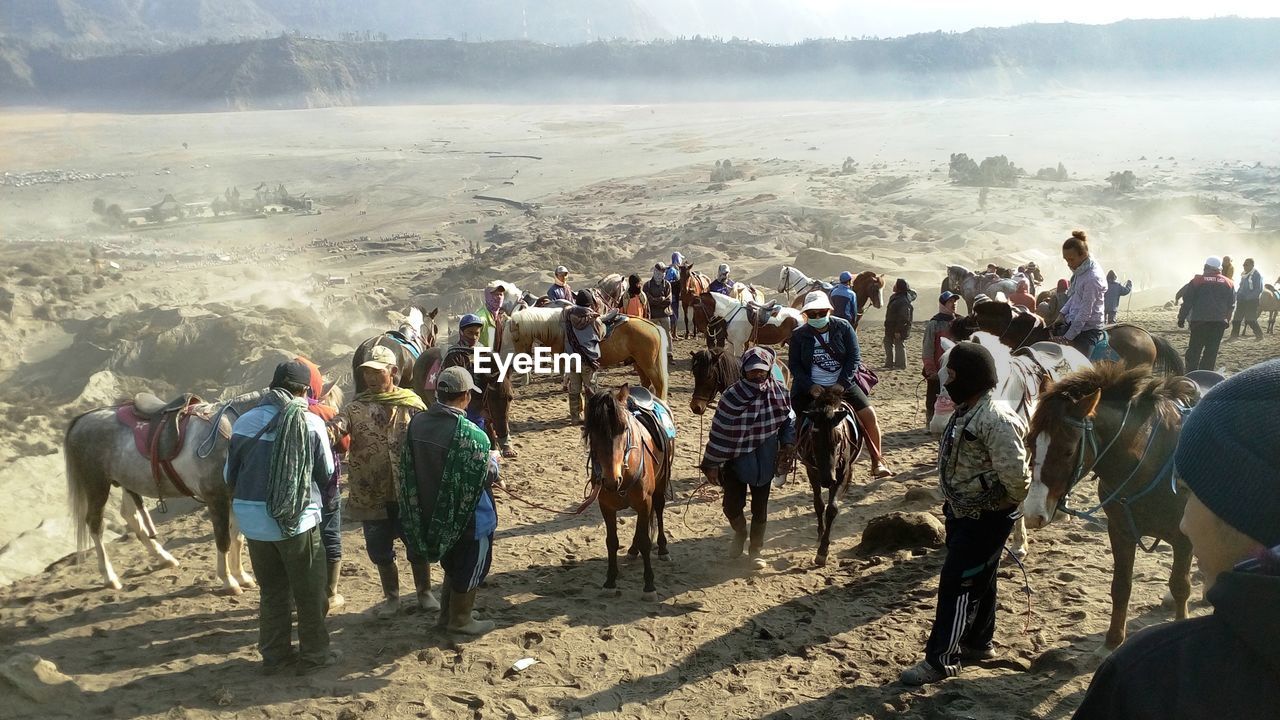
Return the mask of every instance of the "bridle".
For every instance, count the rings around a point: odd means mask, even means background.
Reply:
[[[619,486],[616,492],[621,497],[626,495],[633,486],[643,478],[646,466],[645,459],[647,454],[654,462],[658,461],[657,454],[642,440],[635,443],[634,421],[628,411],[625,420],[624,446],[622,462],[623,476],[619,478]],[[603,487],[605,479],[603,469],[595,460],[593,454],[588,452],[588,472],[591,484]],[[631,470],[631,458],[638,453],[639,461],[635,470]]]
[[[812,284],[812,280],[802,275],[792,282],[791,277],[793,268],[789,266],[783,268],[782,284],[778,291],[789,294],[794,293],[796,289],[806,284]]]

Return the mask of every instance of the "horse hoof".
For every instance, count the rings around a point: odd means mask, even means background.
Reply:
[[[614,598],[621,597],[621,591],[616,588],[603,588],[601,594],[601,598]]]
[[[1096,648],[1093,652],[1094,656],[1099,659],[1105,659],[1111,655],[1115,649],[1114,647],[1109,647],[1106,643]]]
[[[666,562],[670,562],[672,558],[670,553],[662,553],[657,556],[660,561]]]
[[[239,582],[241,588],[246,589],[251,589],[257,587],[256,579],[251,576],[244,576]]]
[[[827,555],[818,555],[815,559],[815,565],[818,567],[824,567],[827,563]]]
[[[123,587],[119,580],[115,579],[105,581],[104,585],[106,589],[112,590],[119,591],[123,589]]]
[[[648,591],[642,593],[641,599],[648,602],[655,602],[659,600],[658,592],[654,591]]]
[[[239,585],[230,585],[222,587],[218,594],[231,597],[242,595],[244,591]]]

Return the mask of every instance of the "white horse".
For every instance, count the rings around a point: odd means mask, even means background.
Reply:
[[[74,418],[68,427],[64,443],[68,496],[76,528],[77,548],[84,549],[86,529],[92,538],[105,584],[118,591],[122,587],[102,541],[103,510],[115,485],[123,489],[122,514],[134,534],[158,563],[176,568],[179,562],[156,541],[156,529],[141,497],[178,497],[184,494],[163,474],[158,485],[149,460],[135,448],[134,429],[117,421],[115,408],[98,408]],[[256,391],[216,404],[197,404],[187,424],[183,448],[170,464],[198,501],[205,503],[213,520],[218,575],[226,594],[237,595],[257,582],[241,563],[242,538],[231,508],[231,493],[223,477],[233,418],[258,404],[264,391]]]
[[[785,294],[789,302],[800,296],[804,295],[813,290],[825,286],[822,281],[809,277],[798,269],[789,265],[783,265],[779,272],[779,281],[777,292]]]
[[[1034,357],[1023,354],[1016,355],[994,335],[981,331],[973,334],[971,341],[980,344],[990,352],[995,362],[998,383],[995,389],[995,397],[1007,403],[1025,422],[1029,422],[1040,396],[1044,393],[1051,381],[1068,373],[1092,366],[1087,358],[1074,348],[1054,343],[1037,343],[1029,347],[1034,353],[1045,360],[1039,361]],[[1013,532],[1013,553],[1021,558],[1027,555],[1026,521],[1020,516]],[[942,338],[941,343],[944,350],[939,368],[939,383],[944,386],[949,381],[946,366],[951,351],[957,344],[947,338]]]
[[[794,329],[804,324],[804,316],[798,311],[789,307],[779,307],[776,314],[764,326],[757,328],[752,325],[747,313],[745,304],[733,298],[717,293],[706,293],[703,297],[710,297],[715,302],[712,317],[720,318],[726,321],[726,342],[730,351],[737,356],[741,356],[749,342],[759,345],[772,345],[787,340]]]

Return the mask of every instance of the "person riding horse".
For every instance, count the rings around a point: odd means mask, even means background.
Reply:
[[[605,329],[599,314],[592,309],[594,302],[590,293],[582,289],[575,297],[575,305],[564,309],[565,337],[565,351],[581,358],[581,368],[579,372],[570,371],[566,374],[565,387],[569,394],[569,408],[572,421],[576,424],[582,423],[585,401],[596,393],[595,376],[600,366],[600,344],[605,334]]]
[[[740,556],[749,536],[744,511],[748,491],[751,497],[751,513],[749,556],[755,569],[763,569],[766,564],[761,555],[767,520],[769,494],[774,476],[785,473],[793,457],[796,439],[795,416],[786,388],[770,376],[777,355],[769,348],[751,347],[741,357],[741,378],[726,390],[718,405],[700,466],[710,482],[724,489],[723,510],[735,535],[727,557],[734,560]]]
[[[843,318],[831,317],[832,303],[825,293],[816,291],[808,294],[801,310],[808,322],[793,333],[790,342],[789,366],[792,376],[792,404],[798,414],[803,413],[824,388],[836,388],[855,412],[860,425],[865,430],[872,459],[872,476],[876,478],[892,477],[895,473],[885,464],[881,451],[881,434],[876,414],[868,398],[855,383],[854,376],[858,369],[861,359],[857,336],[851,324]]]
[[[1103,340],[1104,312],[1106,281],[1101,269],[1090,254],[1085,231],[1077,230],[1063,243],[1062,257],[1073,272],[1068,292],[1069,297],[1061,311],[1067,326],[1056,340],[1063,344],[1070,344],[1091,360],[1094,348]]]

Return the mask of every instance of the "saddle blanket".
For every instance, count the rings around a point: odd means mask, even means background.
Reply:
[[[116,408],[115,414],[117,421],[123,425],[132,429],[136,449],[143,457],[150,457],[148,443],[150,436],[150,421],[139,417],[136,413],[133,404],[125,404]]]
[[[1122,359],[1117,352],[1109,345],[1109,333],[1104,330],[1101,338],[1098,343],[1094,346],[1090,356],[1090,362],[1094,363],[1106,361],[1109,362],[1118,362]]]
[[[392,339],[405,348],[415,360],[420,356],[421,352],[417,344],[411,341],[397,330],[387,331],[386,336]]]

